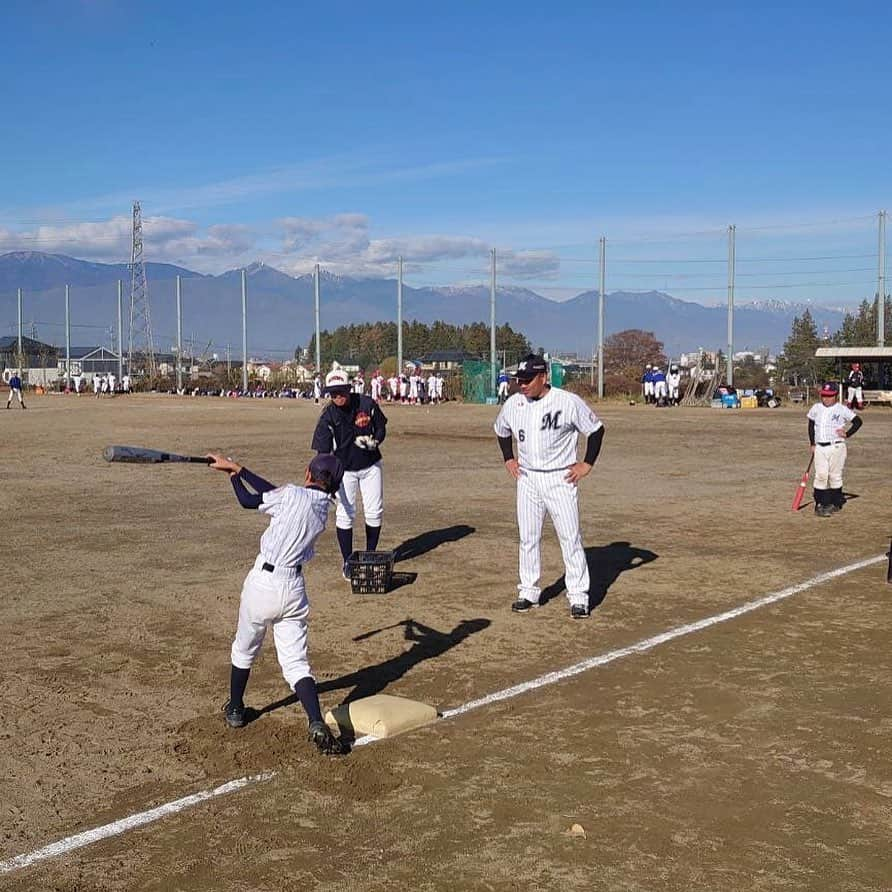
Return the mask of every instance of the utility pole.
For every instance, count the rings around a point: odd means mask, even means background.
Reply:
[[[182,391],[183,387],[182,370],[182,316],[181,293],[181,278],[179,274],[176,277],[176,313],[177,321],[176,334],[177,338],[176,381],[176,385],[178,393]]]
[[[885,340],[885,233],[886,210],[881,210],[878,215],[878,284],[877,307],[877,346],[883,347]]]
[[[21,288],[17,288],[17,305],[18,327],[18,341],[17,348],[18,352],[17,363],[21,374],[23,363],[23,349],[22,334],[23,330],[22,309],[23,293]]]
[[[316,262],[314,270],[314,296],[315,318],[315,347],[316,371],[321,377],[321,345],[320,341],[321,337],[320,322],[320,266]]]
[[[122,332],[123,312],[123,284],[122,280],[117,280],[117,336],[118,358],[118,380],[123,381],[123,336]]]
[[[497,371],[496,366],[497,362],[496,351],[496,248],[491,249],[491,271],[490,294],[490,349],[491,371],[490,381],[491,385],[491,396],[495,396],[497,392]]]
[[[70,325],[70,287],[67,283],[65,286],[65,341],[66,353],[65,376],[65,389],[67,390],[69,385],[71,362]]]
[[[248,374],[247,363],[248,359],[247,346],[247,276],[246,271],[243,267],[241,271],[242,320],[242,351],[243,359],[242,382],[242,389],[243,393],[247,393],[248,387]]]
[[[728,311],[727,330],[728,348],[726,381],[729,386],[733,386],[733,321],[736,254],[736,226],[731,224],[728,228]]]
[[[403,284],[403,259],[400,255],[398,259],[397,307],[397,368],[396,373],[398,378],[402,375],[403,365],[403,349],[402,326],[402,302],[403,298],[402,294]]]
[[[599,267],[600,271],[599,284],[598,327],[598,398],[604,398],[604,314],[606,271],[606,237],[602,236],[600,240],[599,259]]]

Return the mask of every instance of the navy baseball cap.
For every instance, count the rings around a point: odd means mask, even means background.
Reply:
[[[316,482],[324,485],[327,491],[332,495],[337,492],[340,486],[344,471],[343,466],[339,458],[332,454],[318,454],[309,463],[310,477]]]
[[[820,393],[821,396],[837,396],[839,392],[839,386],[834,382],[827,382],[823,384]]]
[[[515,376],[519,381],[528,382],[540,374],[547,371],[547,364],[545,360],[542,356],[534,354],[529,354],[520,361]]]

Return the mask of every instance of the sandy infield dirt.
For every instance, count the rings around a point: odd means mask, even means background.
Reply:
[[[311,750],[301,707],[290,701],[269,639],[251,677],[245,701],[263,715],[238,732],[222,720],[239,592],[267,520],[238,506],[226,476],[196,465],[110,465],[100,455],[107,444],[135,444],[194,454],[217,449],[276,482],[301,481],[319,408],[310,402],[145,396],[104,398],[47,395],[0,415],[3,468],[3,682],[0,694],[0,861],[250,773],[272,771],[272,778],[121,835],[1,876],[3,890],[385,890],[892,889],[888,840],[892,837],[892,664],[888,634],[892,596],[884,561],[801,592],[786,600],[548,686],[330,760]],[[353,595],[341,576],[332,518],[306,575],[311,602],[310,655],[325,708],[379,691],[422,700],[443,711],[887,551],[892,530],[888,466],[892,410],[871,407],[849,449],[845,511],[826,520],[813,516],[810,489],[798,515],[789,506],[808,457],[805,407],[764,410],[665,409],[609,404],[597,410],[608,426],[602,457],[581,488],[581,513],[595,608],[588,621],[571,621],[563,592],[561,552],[549,524],[543,542],[544,607],[525,616],[510,613],[518,573],[514,488],[503,467],[491,427],[497,408],[449,404],[438,407],[384,407],[391,420],[384,445],[385,511],[381,548],[401,548],[399,587],[385,595]]]

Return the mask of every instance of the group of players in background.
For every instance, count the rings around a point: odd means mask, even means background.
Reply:
[[[416,405],[441,403],[445,398],[445,378],[436,371],[431,371],[425,376],[417,366],[408,366],[403,374],[393,374],[387,378],[376,368],[367,385],[361,372],[349,381],[352,392],[361,395],[368,394],[376,403],[387,402]],[[314,381],[313,395],[317,404],[323,394],[323,387],[321,377],[317,375]]]
[[[664,372],[659,365],[646,364],[641,380],[643,391],[643,396],[645,403],[662,407],[679,405],[681,372],[677,364],[671,363],[668,372]]]

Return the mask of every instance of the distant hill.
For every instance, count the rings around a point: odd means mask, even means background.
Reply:
[[[109,264],[85,261],[58,254],[50,254],[38,252],[14,252],[0,255],[0,293],[21,288],[30,291],[43,291],[60,285],[89,286],[113,283],[120,279],[129,284],[130,278],[129,263]],[[171,279],[179,275],[183,277],[198,277],[202,274],[169,264],[146,263],[147,278],[155,280]]]
[[[33,251],[0,255],[0,335],[13,333],[16,323],[15,288],[24,288],[24,321],[36,323],[38,338],[59,344],[64,340],[64,284],[71,285],[72,325],[81,327],[77,342],[90,341],[90,328],[96,343],[108,343],[107,331],[116,321],[116,280],[123,279],[129,292],[128,264],[101,264]],[[167,351],[175,341],[175,276],[183,277],[183,335],[203,347],[210,340],[218,350],[241,344],[241,274],[238,269],[210,277],[173,265],[148,263],[150,309],[156,346]],[[604,303],[606,335],[634,327],[652,331],[672,355],[701,347],[726,349],[727,315],[725,307],[708,307],[655,291],[641,293],[609,292]],[[278,356],[308,344],[314,329],[314,292],[312,275],[293,277],[262,263],[247,267],[249,348],[254,355]],[[521,286],[497,289],[497,320],[525,333],[535,347],[590,355],[597,337],[597,292],[586,291],[565,302],[555,302]],[[391,279],[358,279],[321,273],[321,326],[330,330],[344,324],[396,319],[396,281]],[[407,321],[465,323],[489,320],[489,289],[486,285],[413,288],[403,285],[403,318]],[[806,306],[772,300],[735,307],[734,342],[736,349],[767,347],[778,351],[789,334],[793,318],[803,312]],[[842,308],[810,307],[819,329],[838,330],[845,312]]]

